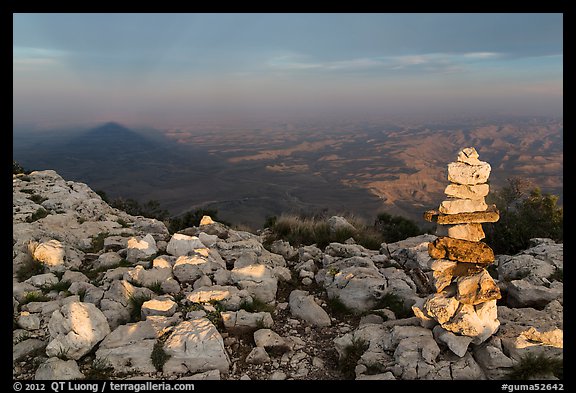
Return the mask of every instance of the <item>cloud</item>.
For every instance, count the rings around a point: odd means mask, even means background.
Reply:
[[[65,51],[48,49],[44,48],[26,47],[15,46],[13,49],[13,71],[33,70],[42,69],[48,67],[52,67],[57,65],[61,65],[64,58],[68,54]]]
[[[504,57],[503,53],[489,52],[468,52],[466,53],[434,53],[390,56],[364,57],[331,61],[312,61],[309,56],[294,54],[284,55],[271,58],[267,63],[268,69],[276,71],[293,72],[315,71],[336,72],[388,71],[423,72],[449,73],[458,72],[464,72],[468,65],[486,60],[491,60]]]

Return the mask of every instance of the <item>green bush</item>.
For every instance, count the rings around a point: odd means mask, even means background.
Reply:
[[[542,193],[538,187],[534,187],[530,182],[520,178],[508,178],[508,185],[499,190],[490,194],[487,198],[488,203],[495,204],[499,211],[499,220],[494,223],[483,224],[486,236],[485,242],[490,245],[496,254],[502,254],[513,255],[530,247],[530,238],[549,238],[559,242],[563,242],[563,208],[557,206],[558,196]]]
[[[559,379],[563,379],[563,361],[560,359],[548,357],[542,353],[536,355],[532,353],[529,353],[521,358],[519,362],[512,368],[508,375],[508,379],[515,380],[527,380],[531,378],[545,377],[551,375],[553,375]]]
[[[340,371],[346,379],[354,380],[356,376],[355,372],[355,368],[359,360],[364,353],[369,347],[369,343],[361,339],[353,339],[351,345],[345,347],[343,355],[339,358],[338,365]]]
[[[43,218],[47,217],[50,214],[45,209],[41,208],[38,209],[26,219],[26,222],[31,223]]]
[[[17,162],[13,160],[13,174],[16,174],[25,173],[25,171],[23,167]]]
[[[375,221],[374,226],[383,236],[386,243],[393,243],[411,237],[420,235],[424,233],[414,221],[401,216],[393,215],[386,213],[379,213]]]
[[[168,228],[171,233],[175,233],[183,229],[191,227],[195,227],[199,226],[202,217],[206,215],[211,217],[215,221],[219,222],[230,227],[230,223],[226,222],[222,220],[218,217],[218,211],[215,209],[201,209],[203,208],[190,211],[186,212],[179,216],[170,218]]]

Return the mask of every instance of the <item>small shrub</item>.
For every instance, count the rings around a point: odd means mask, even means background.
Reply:
[[[556,269],[548,278],[549,281],[556,281],[563,282],[563,269],[559,268],[556,268]]]
[[[224,329],[224,325],[223,320],[221,314],[222,311],[225,311],[225,308],[220,302],[216,301],[211,301],[210,303],[212,304],[215,309],[215,311],[208,311],[206,314],[206,318],[212,322],[214,324],[218,331],[222,331]]]
[[[137,322],[141,320],[141,311],[143,303],[151,299],[150,295],[135,295],[129,297],[130,313],[130,322]]]
[[[161,295],[164,293],[161,287],[161,285],[162,283],[157,281],[147,286],[147,288],[151,290],[157,294]]]
[[[124,228],[128,228],[130,227],[129,223],[124,220],[125,219],[119,218],[117,221],[117,223],[121,225],[123,229]]]
[[[164,349],[164,345],[165,339],[159,338],[154,345],[153,349],[151,353],[151,359],[152,363],[157,371],[163,371],[164,364],[166,363],[171,356],[166,353]]]
[[[109,232],[102,232],[92,238],[92,240],[91,247],[85,251],[89,253],[96,253],[103,249],[104,247],[104,240],[109,236]]]
[[[21,306],[28,303],[33,302],[45,302],[50,300],[50,298],[43,294],[33,291],[35,292],[27,292],[24,299],[20,304]]]
[[[20,282],[24,281],[29,278],[36,275],[43,274],[45,270],[44,265],[40,262],[34,259],[29,255],[25,262],[21,264],[17,271],[17,277]]]
[[[22,165],[21,165],[16,161],[13,160],[13,174],[20,174],[25,172],[25,170]]]
[[[563,242],[563,208],[557,205],[559,196],[543,193],[527,179],[517,178],[509,178],[507,186],[489,194],[486,201],[490,204],[495,204],[499,211],[499,220],[494,223],[485,223],[484,230],[486,235],[485,242],[490,245],[495,254],[514,255],[530,246],[530,238],[549,238],[557,242]]]
[[[39,208],[31,215],[26,219],[26,222],[31,223],[43,218],[44,218],[49,215],[48,211],[42,208]]]
[[[86,294],[86,290],[87,289],[83,288],[79,290],[77,294],[79,298],[80,302],[83,302]]]
[[[86,380],[106,380],[110,379],[110,377],[114,369],[113,368],[106,359],[102,358],[95,358],[91,365],[87,370],[83,372]]]
[[[355,369],[358,361],[367,349],[368,349],[369,343],[361,339],[353,339],[351,345],[347,346],[344,350],[344,354],[340,358],[338,362],[338,366],[340,371],[346,379],[350,379],[352,380],[356,378]]]
[[[47,200],[48,199],[37,194],[33,194],[27,199],[29,199],[35,203],[40,205],[43,202]]]
[[[411,237],[417,236],[423,234],[423,232],[414,221],[401,216],[395,216],[385,213],[378,214],[373,227],[382,234],[385,242],[392,243]]]
[[[60,281],[56,283],[48,286],[43,287],[42,290],[45,294],[51,291],[61,292],[62,291],[68,291],[72,283],[69,281]]]
[[[395,294],[391,293],[386,293],[378,302],[376,308],[387,308],[395,313],[396,318],[400,319],[407,318],[413,316],[413,313],[410,308],[405,307],[403,300]]]
[[[255,312],[268,312],[272,313],[274,310],[274,306],[271,305],[264,302],[257,298],[254,298],[252,302],[244,301],[240,304],[240,308],[248,312],[254,313]]]
[[[521,358],[519,362],[514,366],[508,375],[508,378],[514,380],[526,380],[531,378],[535,378],[547,376],[551,374],[560,379],[563,379],[563,360],[548,357],[542,353],[536,355],[530,353]]]
[[[341,301],[339,297],[334,297],[327,300],[327,305],[330,311],[329,314],[333,316],[339,318],[346,317],[350,316],[354,314],[352,310],[351,310]]]

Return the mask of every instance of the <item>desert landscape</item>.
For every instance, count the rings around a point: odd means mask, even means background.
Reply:
[[[102,190],[112,197],[122,196],[140,201],[157,200],[174,216],[198,208],[216,209],[224,220],[258,229],[268,217],[284,213],[313,214],[325,211],[335,214],[348,213],[371,221],[379,211],[404,216],[423,226],[422,212],[432,207],[441,198],[446,179],[445,164],[461,147],[473,146],[492,167],[491,187],[496,190],[506,184],[509,177],[523,177],[546,192],[563,197],[563,119],[540,117],[477,118],[441,119],[436,121],[375,119],[357,122],[326,119],[285,122],[216,122],[143,132],[116,124],[103,125],[90,130],[61,132],[61,138],[44,137],[42,133],[15,133],[14,158],[28,168],[41,170],[52,168],[74,180],[84,182],[96,190]],[[106,135],[107,127],[112,128],[114,143]]]

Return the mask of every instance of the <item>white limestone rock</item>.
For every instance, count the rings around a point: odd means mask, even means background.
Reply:
[[[513,280],[508,283],[507,288],[507,303],[511,306],[516,308],[531,307],[541,309],[546,305],[552,301],[563,297],[563,286],[559,283],[561,285],[552,286],[548,288],[544,286],[535,285],[527,280],[521,279],[523,280]]]
[[[468,223],[466,224],[442,225],[441,224],[437,225],[435,234],[440,237],[445,236],[457,239],[473,241],[477,242],[485,238],[485,234],[482,227],[482,224],[478,223]]]
[[[62,360],[56,357],[52,357],[39,366],[35,373],[34,380],[74,380],[83,379],[86,377],[80,371],[78,365],[75,360]]]
[[[168,295],[163,296],[159,296],[144,302],[141,307],[141,314],[143,319],[145,319],[149,316],[164,316],[169,317],[175,314],[177,307],[177,303]]]
[[[448,164],[448,180],[454,183],[468,185],[474,185],[484,183],[486,183],[489,177],[491,170],[490,164],[486,162],[482,162],[479,164],[472,165],[462,162],[453,162]]]
[[[265,265],[256,264],[254,265],[250,265],[240,268],[236,268],[232,269],[230,277],[231,282],[238,285],[242,289],[246,290],[253,298],[257,298],[263,302],[268,303],[275,301],[278,281],[271,268]]]
[[[190,236],[182,234],[177,233],[173,235],[168,243],[166,250],[167,253],[178,257],[180,256],[191,255],[195,249],[203,248],[207,247],[200,240],[197,236]]]
[[[164,374],[175,374],[189,372],[194,373],[208,371],[216,369],[225,374],[229,374],[230,360],[224,346],[222,337],[213,324],[207,318],[200,318],[181,322],[174,329],[164,344],[164,350],[170,357],[164,365],[163,370]]]
[[[360,313],[371,309],[376,306],[377,302],[385,295],[387,286],[387,281],[376,269],[352,266],[338,271],[334,276],[327,274],[324,283],[329,299],[337,298],[349,309],[355,313]]]
[[[459,162],[463,162],[472,165],[477,165],[481,162],[477,159],[479,158],[479,154],[478,153],[474,147],[468,147],[460,150],[457,155],[457,161]]]
[[[440,212],[446,214],[455,214],[462,213],[479,212],[486,211],[488,207],[483,198],[474,200],[470,199],[448,199],[441,202],[439,209]]]
[[[46,266],[50,271],[65,271],[64,262],[65,252],[64,245],[60,241],[52,239],[45,242],[40,243],[35,249],[33,255],[34,259],[40,262]]]
[[[67,358],[76,360],[85,355],[111,331],[107,320],[103,313],[91,303],[74,302],[63,305],[59,310],[53,312],[48,325],[51,339],[45,350],[48,356],[59,356],[63,355]]]
[[[157,372],[151,360],[151,354],[155,344],[163,329],[176,320],[163,317],[148,317],[147,320],[119,326],[113,331],[100,343],[99,348],[96,352],[96,359],[104,361],[108,364],[113,367],[116,372],[132,373],[136,372],[141,373],[146,373]]]
[[[454,316],[447,322],[440,324],[443,328],[457,334],[472,337],[472,344],[479,344],[483,342],[495,333],[500,325],[497,315],[497,311],[496,300],[493,300],[474,306],[467,304],[461,304]]]
[[[17,324],[22,328],[28,330],[35,330],[40,328],[40,319],[38,315],[29,313],[30,312],[25,311],[21,311],[19,316],[17,320]]]
[[[150,257],[158,252],[155,239],[151,234],[148,234],[142,238],[138,237],[133,237],[128,240],[127,245],[127,255],[126,257],[127,261],[134,263],[141,259],[145,259]]]
[[[445,188],[444,192],[447,196],[460,199],[482,199],[489,194],[489,184],[485,183],[472,185],[461,184],[451,183]]]
[[[450,350],[459,357],[463,357],[467,353],[468,347],[472,340],[471,337],[464,336],[460,336],[456,335],[451,332],[444,329],[439,325],[436,325],[433,330],[433,334],[436,341],[447,345]]]
[[[22,360],[26,357],[41,351],[46,347],[46,342],[38,339],[30,338],[19,342],[13,346],[13,363],[18,362]]]
[[[57,284],[59,281],[57,276],[56,276],[52,273],[44,273],[46,274],[41,274],[33,276],[23,282],[31,284],[38,288],[48,287],[52,285]]]
[[[271,361],[270,357],[266,351],[263,347],[256,347],[252,349],[252,350],[246,357],[245,361],[249,364],[263,364],[268,363]]]
[[[260,328],[271,328],[273,325],[273,320],[271,314],[268,312],[254,312],[252,313],[242,309],[237,311],[226,311],[220,313],[225,328],[228,332],[235,333],[242,333],[254,331]]]
[[[305,321],[312,325],[322,327],[331,326],[331,321],[330,317],[326,311],[316,303],[313,295],[309,295],[308,291],[294,290],[290,294],[289,299],[290,311],[292,315]]]
[[[286,352],[290,350],[290,345],[288,341],[270,329],[264,328],[266,329],[260,329],[254,332],[253,336],[257,347],[262,347],[268,351],[266,352],[281,353]]]
[[[193,303],[207,303],[217,301],[227,310],[233,310],[231,311],[239,310],[243,302],[252,303],[252,298],[247,291],[238,289],[236,286],[229,286],[213,285],[211,286],[195,288],[191,293],[186,295],[186,300]]]
[[[99,255],[97,259],[93,262],[93,266],[95,269],[108,268],[113,267],[111,266],[116,266],[122,261],[122,257],[115,252],[109,251]]]
[[[331,216],[327,221],[329,228],[329,229],[331,233],[335,233],[341,231],[348,231],[353,233],[356,232],[356,228],[345,219],[344,217],[340,216]]]

